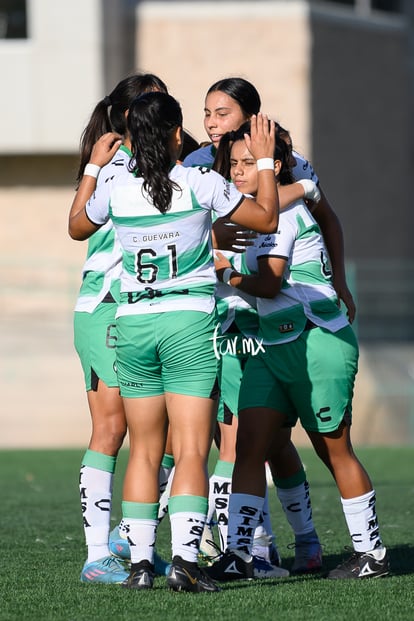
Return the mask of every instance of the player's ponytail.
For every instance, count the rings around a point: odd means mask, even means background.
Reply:
[[[175,130],[182,127],[182,113],[179,103],[171,96],[165,93],[153,92],[144,94],[134,100],[129,109],[128,120],[128,128],[131,145],[132,157],[129,167],[131,172],[144,179],[143,188],[152,203],[161,213],[165,213],[170,208],[173,189],[180,189],[169,177],[169,173],[173,164],[170,141]]]
[[[76,180],[78,186],[82,178],[85,166],[89,161],[93,146],[100,137],[108,132],[114,132],[122,135],[126,135],[126,113],[132,101],[142,93],[153,91],[168,92],[165,83],[156,75],[149,73],[139,73],[127,77],[120,81],[115,88],[96,105],[92,113],[89,121],[82,134],[80,141],[80,162]]]

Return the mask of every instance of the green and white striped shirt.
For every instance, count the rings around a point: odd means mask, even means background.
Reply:
[[[88,203],[86,209],[88,217],[97,224],[103,224],[111,218],[122,247],[123,257],[123,268],[121,278],[121,299],[116,316],[184,310],[197,310],[209,313],[213,311],[215,304],[214,294],[216,277],[212,253],[211,229],[212,225],[212,211],[216,212],[217,216],[227,216],[244,200],[244,196],[230,183],[213,171],[207,169],[189,168],[177,165],[170,171],[170,177],[181,189],[174,190],[170,209],[163,215],[153,205],[144,191],[142,178],[127,174],[112,184],[109,202],[106,195],[98,190]]]
[[[303,202],[298,200],[286,210],[280,212],[278,233],[267,235],[260,235],[255,241],[255,245],[248,248],[246,252],[248,269],[253,273],[258,271],[258,261],[264,257],[279,257],[287,260],[280,293],[271,299],[257,298],[257,307],[260,325],[258,335],[265,345],[279,344],[294,340],[302,333],[308,320],[334,333],[348,324],[348,320],[338,305],[338,298],[332,284],[331,271],[327,253],[321,233],[315,220]]]
[[[87,257],[82,269],[82,282],[76,304],[75,311],[92,313],[109,292],[117,303],[119,302],[122,253],[121,246],[116,236],[112,222],[110,220],[88,239]],[[125,175],[131,155],[130,151],[123,144],[111,161],[101,169],[97,181],[97,189],[102,187],[99,192],[106,191],[109,201],[109,192],[115,180],[121,176]]]

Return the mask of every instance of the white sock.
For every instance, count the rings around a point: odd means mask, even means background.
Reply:
[[[121,539],[127,539],[128,531],[127,525],[125,524],[124,519],[125,518],[121,518],[121,520],[118,526],[118,530],[119,536]]]
[[[131,557],[131,564],[135,564],[141,561],[146,560],[153,564],[154,551],[157,527],[158,527],[158,503],[145,503],[122,501],[123,519],[123,531],[127,533],[127,538],[129,545]]]
[[[209,485],[209,506],[213,505],[216,515],[216,520],[220,541],[220,547],[223,551],[226,549],[227,541],[228,519],[228,512],[229,500],[231,492],[232,479],[232,475],[235,463],[218,460],[213,474],[211,475]]]
[[[171,496],[169,502],[169,513],[171,525],[172,549],[172,557],[178,556],[189,562],[196,563],[199,551],[200,543],[206,518],[208,503],[207,498],[189,495],[184,495],[180,496]]]
[[[91,562],[110,555],[108,544],[109,539],[112,496],[113,474],[115,467],[116,458],[95,452],[88,449],[84,456],[80,470],[79,487],[85,537],[88,550],[87,563]],[[89,465],[91,463],[99,466]]]
[[[264,498],[248,494],[232,493],[230,497],[229,508],[229,518],[227,544],[228,550],[240,550],[249,555],[251,554],[255,530],[259,521],[264,502]]]
[[[383,547],[380,536],[375,504],[376,498],[374,489],[373,490],[361,496],[349,499],[341,499],[343,510],[348,528],[355,551],[360,552],[366,552]]]
[[[296,537],[302,535],[312,532],[315,528],[313,523],[312,514],[312,510],[309,491],[309,485],[307,481],[291,488],[281,488],[277,487],[277,494],[288,521]]]
[[[261,557],[270,562],[270,545],[274,542],[275,538],[272,527],[270,515],[268,488],[266,487],[264,502],[263,507],[258,526],[257,526],[255,531],[252,551],[252,555]]]

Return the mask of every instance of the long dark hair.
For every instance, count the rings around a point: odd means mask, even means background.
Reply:
[[[281,167],[278,179],[281,185],[287,185],[295,182],[292,170],[296,163],[292,151],[292,140],[289,132],[278,123],[276,121],[276,141],[273,159],[281,161]],[[230,177],[230,156],[233,143],[244,139],[245,134],[250,135],[250,121],[247,121],[237,130],[229,132],[223,135],[220,141],[212,168],[227,179]]]
[[[173,163],[170,148],[170,142],[173,132],[178,128],[182,128],[183,117],[180,105],[173,97],[168,94],[159,92],[148,92],[136,98],[130,105],[127,124],[131,142],[132,158],[129,165],[130,171],[144,179],[143,188],[148,194],[153,204],[161,213],[165,213],[170,208],[173,189],[179,189],[178,185],[169,178],[169,172]]]
[[[167,87],[161,79],[153,74],[147,73],[131,75],[120,81],[110,94],[97,103],[93,111],[89,121],[82,134],[80,141],[80,163],[76,179],[78,186],[82,178],[85,166],[88,162],[95,142],[104,134],[108,132],[116,132],[122,135],[126,135],[126,122],[125,113],[134,99],[141,94],[152,91],[157,91],[168,93]]]
[[[228,77],[220,80],[216,82],[208,89],[207,94],[218,91],[225,93],[237,102],[246,117],[250,117],[260,111],[261,101],[258,91],[249,81],[239,77]]]

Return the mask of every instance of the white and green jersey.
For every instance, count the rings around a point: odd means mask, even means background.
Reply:
[[[334,333],[348,324],[348,320],[339,308],[337,296],[332,284],[331,271],[327,253],[319,227],[303,201],[298,201],[280,213],[278,230],[276,234],[260,235],[255,241],[255,245],[248,248],[246,252],[248,269],[253,273],[258,271],[258,261],[264,257],[278,257],[286,259],[287,263],[283,277],[280,293],[271,299],[257,298],[257,308],[260,323],[259,336],[265,345],[279,344],[294,340],[304,331],[307,320]]]
[[[221,282],[217,282],[216,289],[216,303],[222,334],[226,333],[230,327],[235,325],[243,335],[247,335],[251,337],[256,335],[258,330],[258,319],[256,307],[256,298],[229,285]],[[228,251],[221,251],[230,262],[232,266],[237,272],[245,274],[249,273],[246,263],[246,253],[235,253]]]
[[[75,311],[92,313],[109,292],[117,303],[119,301],[120,279],[122,255],[121,247],[116,235],[112,222],[110,220],[88,239],[87,257],[82,269],[82,283],[76,304]],[[108,194],[113,183],[120,175],[124,175],[131,156],[130,152],[123,144],[111,161],[100,170],[97,182],[97,188],[104,187]]]
[[[163,215],[154,206],[143,189],[143,180],[128,173],[113,183],[109,198],[98,189],[86,206],[87,217],[96,224],[103,224],[111,218],[122,247],[123,257],[123,266],[121,278],[121,298],[117,316],[183,310],[197,310],[210,313],[214,310],[215,303],[214,296],[216,277],[212,253],[211,229],[212,225],[212,210],[219,216],[228,216],[244,200],[244,196],[230,183],[213,171],[206,169],[186,168],[178,164],[170,171],[170,177],[179,187],[173,194],[170,209]]]
[[[225,333],[232,324],[236,324],[241,333],[246,336],[252,337],[256,337],[259,327],[259,320],[257,315],[255,298],[244,293],[237,289],[222,283],[218,283],[216,291],[217,306],[222,332]],[[291,170],[296,181],[302,179],[311,179],[317,184],[319,180],[309,161],[294,151],[293,154],[296,161],[296,166]],[[227,252],[223,252],[237,272],[245,274],[249,273],[246,263],[245,254]],[[199,150],[190,155],[195,155],[203,150]],[[206,149],[204,150],[206,154],[211,152]],[[183,164],[186,165],[187,157]]]

